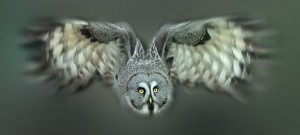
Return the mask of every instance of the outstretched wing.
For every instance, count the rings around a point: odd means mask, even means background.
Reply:
[[[134,47],[136,40],[135,34],[129,25],[125,23],[118,23],[114,24],[105,22],[89,22],[81,20],[67,20],[51,21],[40,21],[30,27],[25,31],[24,38],[24,47],[31,48],[38,48],[38,52],[34,59],[35,66],[29,72],[40,75],[45,79],[50,79],[55,78],[59,83],[59,87],[63,88],[73,83],[77,89],[87,85],[93,80],[95,75],[99,75],[109,81],[114,75],[122,63],[127,61]]]
[[[202,83],[211,90],[217,92],[223,92],[228,93],[238,98],[238,92],[235,86],[239,80],[244,80],[246,81],[250,79],[250,73],[252,69],[253,61],[258,57],[264,55],[261,46],[258,45],[254,37],[257,36],[260,27],[258,27],[254,20],[242,18],[219,17],[221,18],[214,18],[205,20],[193,21],[172,25],[166,25],[162,27],[153,41],[153,43],[157,48],[160,55],[169,67],[171,76],[182,82],[186,82],[192,86],[196,84]]]

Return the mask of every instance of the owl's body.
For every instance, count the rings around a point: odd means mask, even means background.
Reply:
[[[27,43],[38,42],[41,49],[37,59],[37,67],[32,71],[43,73],[44,78],[55,78],[58,82],[59,87],[63,88],[72,86],[81,89],[94,80],[95,76],[100,76],[105,81],[112,84],[114,90],[122,104],[136,112],[143,114],[157,114],[165,110],[170,104],[172,100],[172,95],[174,90],[173,83],[185,83],[191,86],[203,84],[212,91],[228,93],[234,97],[239,98],[238,90],[235,87],[237,80],[249,80],[249,71],[255,57],[260,53],[254,41],[255,32],[244,28],[256,25],[248,20],[239,20],[235,18],[224,17],[210,19],[197,21],[193,21],[172,25],[167,25],[163,26],[154,38],[148,49],[145,52],[143,46],[129,25],[125,23],[89,22],[78,20],[64,20],[44,23],[40,23],[29,29],[26,35]]]

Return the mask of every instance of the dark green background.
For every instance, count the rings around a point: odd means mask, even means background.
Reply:
[[[109,0],[105,1],[97,0],[78,0],[74,1],[64,0],[52,0],[47,1],[37,0],[1,0],[0,5],[0,77],[0,135],[71,135],[142,134],[192,134],[215,135],[300,135],[300,107],[299,70],[300,66],[299,53],[299,20],[300,2],[296,0],[219,0],[182,1],[178,0],[168,1],[157,0],[147,1],[137,0],[119,1]],[[168,113],[156,118],[148,118],[138,117],[122,110],[111,90],[96,84],[87,90],[79,94],[55,98],[50,97],[53,88],[50,84],[32,83],[22,75],[25,64],[26,52],[20,48],[19,41],[21,28],[34,18],[47,16],[58,17],[82,17],[94,20],[121,21],[126,20],[132,25],[139,37],[148,42],[161,25],[166,22],[232,14],[234,15],[253,14],[263,17],[268,22],[269,26],[279,33],[272,38],[276,54],[273,60],[274,64],[267,70],[270,74],[266,82],[271,86],[256,95],[246,104],[239,103],[225,96],[215,95],[203,90],[197,90],[192,94],[188,94],[181,90],[177,91],[175,106]]]

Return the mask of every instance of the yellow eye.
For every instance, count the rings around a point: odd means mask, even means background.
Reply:
[[[145,90],[143,88],[139,88],[138,91],[138,93],[143,94],[145,93]]]
[[[157,93],[158,92],[158,88],[156,86],[153,90],[154,93]]]

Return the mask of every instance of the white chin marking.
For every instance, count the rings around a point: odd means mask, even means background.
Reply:
[[[159,108],[157,104],[155,102],[154,104],[154,108],[153,112],[154,114],[158,114],[160,112],[158,108]]]
[[[139,111],[142,115],[147,115],[151,112],[148,110],[148,105],[143,105],[142,109]]]
[[[151,113],[149,109],[147,104],[143,105],[142,109],[138,110],[137,112],[142,115],[150,115]],[[153,114],[155,115],[161,112],[159,110],[158,108],[159,108],[157,104],[155,102],[154,104],[154,109],[152,113]]]

